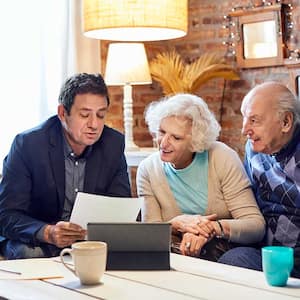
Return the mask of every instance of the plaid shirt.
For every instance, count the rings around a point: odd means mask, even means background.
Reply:
[[[251,151],[249,140],[246,145],[245,162],[245,168],[252,183],[252,187],[258,204],[265,218],[267,225],[267,229],[264,244],[271,245],[283,245],[295,248],[295,256],[300,257],[300,128],[299,125],[296,129],[292,139],[281,151],[274,155],[268,155]]]

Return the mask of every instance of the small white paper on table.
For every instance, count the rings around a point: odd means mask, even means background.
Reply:
[[[63,274],[61,270],[60,264],[56,262],[51,259],[43,258],[35,258],[33,259],[28,259],[6,260],[0,261],[0,280],[3,279],[43,279],[56,278],[63,277]]]
[[[87,223],[98,222],[132,222],[136,221],[137,216],[141,208],[143,201],[143,197],[135,198],[111,197],[78,192],[75,201],[71,215],[70,222],[74,223],[79,225],[85,229],[87,229]]]

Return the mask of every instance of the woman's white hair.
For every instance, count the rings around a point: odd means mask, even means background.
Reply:
[[[159,101],[152,102],[146,109],[145,114],[145,120],[148,125],[150,133],[157,136],[162,119],[173,116],[185,117],[191,120],[192,126],[192,147],[191,151],[196,152],[201,152],[209,149],[212,143],[215,142],[218,137],[221,128],[214,115],[209,109],[206,103],[198,96],[190,94],[177,94],[167,98],[165,98]]]

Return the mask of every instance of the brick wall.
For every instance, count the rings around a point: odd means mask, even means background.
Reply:
[[[248,90],[258,83],[268,80],[277,80],[287,84],[289,83],[289,76],[287,68],[283,66],[275,67],[248,69],[240,70],[240,75],[241,79],[238,81],[226,81],[226,84],[223,79],[216,79],[212,80],[203,86],[196,94],[206,100],[209,106],[214,112],[218,120],[221,120],[222,132],[221,130],[220,140],[226,143],[237,151],[242,158],[243,153],[244,141],[240,133],[242,122],[240,111],[241,100]],[[186,61],[190,61],[207,51],[218,51],[223,55],[226,49],[221,43],[226,39],[227,31],[222,28],[223,16],[228,14],[231,9],[236,6],[244,6],[249,4],[249,0],[230,1],[216,0],[189,0],[189,25],[188,34],[184,38],[166,41],[149,42],[145,43],[147,54],[149,60],[155,56],[157,52],[168,50],[175,48],[185,59]],[[143,119],[143,113],[146,105],[152,101],[159,99],[163,96],[160,86],[155,81],[151,85],[139,86],[133,86],[134,112],[134,140],[141,147],[145,147],[152,146],[152,140]],[[122,104],[123,92],[121,87],[109,87],[111,102],[110,112],[108,118],[108,124],[123,132]],[[298,32],[300,29],[300,1],[292,1],[294,7],[293,16]],[[104,69],[108,43],[107,41],[101,41],[101,52],[103,71]],[[223,97],[223,109],[221,117],[221,107]]]

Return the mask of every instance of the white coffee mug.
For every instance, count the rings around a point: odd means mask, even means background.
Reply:
[[[81,242],[77,242],[71,245],[71,248],[66,248],[61,251],[60,256],[61,261],[64,265],[67,268],[75,274],[80,280],[81,284],[88,285],[95,284],[99,283],[104,273],[106,268],[107,250],[107,245],[105,242],[91,241],[85,241]],[[69,253],[72,257],[74,265],[74,269],[64,261],[64,255]]]

